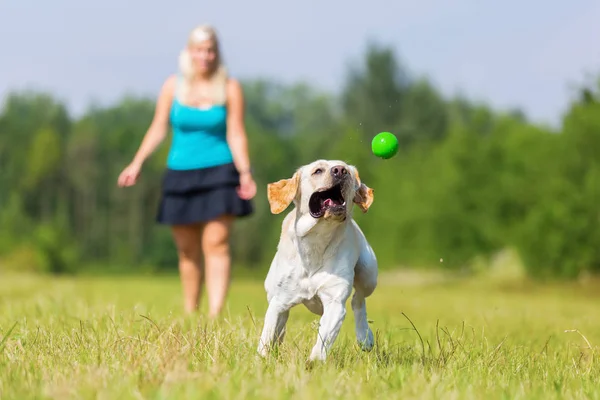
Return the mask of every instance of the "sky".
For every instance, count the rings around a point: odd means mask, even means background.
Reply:
[[[264,77],[291,83],[302,79],[331,92],[339,91],[349,65],[359,62],[369,39],[393,47],[400,61],[414,77],[428,77],[447,97],[460,93],[474,100],[481,100],[498,109],[520,108],[531,118],[541,123],[557,124],[573,95],[573,85],[583,83],[587,74],[600,72],[600,0],[547,1],[535,0],[478,1],[474,0],[324,0],[282,1],[270,0],[168,1],[146,0],[52,0],[0,0],[0,47],[4,53],[0,60],[0,96],[4,98],[9,91],[28,88],[53,91],[77,115],[92,103],[111,104],[127,93],[155,96],[166,77],[176,71],[178,55],[192,27],[204,23],[213,24],[219,32],[227,65],[233,75],[239,78]]]

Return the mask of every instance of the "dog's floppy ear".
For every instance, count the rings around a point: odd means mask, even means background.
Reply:
[[[267,195],[270,206],[270,209],[273,214],[278,214],[282,212],[290,205],[297,193],[299,185],[300,176],[299,172],[295,172],[291,179],[283,179],[267,185]]]
[[[358,188],[356,192],[354,197],[353,202],[357,204],[364,214],[366,213],[372,204],[374,200],[374,190],[363,183],[362,182],[359,175],[358,170],[354,167],[354,173],[356,181]]]

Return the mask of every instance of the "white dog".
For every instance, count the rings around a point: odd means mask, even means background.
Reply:
[[[357,169],[341,161],[333,160],[318,160],[297,170],[293,176],[268,185],[268,197],[271,213],[280,214],[293,202],[295,207],[283,220],[279,244],[265,281],[265,288],[269,305],[265,316],[264,325],[257,352],[264,357],[271,345],[283,342],[289,311],[293,306],[303,303],[311,312],[321,316],[317,339],[310,355],[310,361],[324,360],[338,334],[346,314],[346,302],[354,286],[355,291],[351,304],[355,319],[356,338],[363,350],[370,351],[374,343],[373,334],[368,324],[365,298],[372,294],[377,284],[378,267],[375,254],[356,222],[352,218],[353,204],[357,204],[363,212],[367,212],[373,201],[373,190],[361,182]]]

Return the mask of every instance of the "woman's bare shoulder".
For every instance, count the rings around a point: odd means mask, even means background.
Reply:
[[[172,74],[168,76],[167,77],[163,83],[163,89],[174,89],[179,78],[180,77],[176,74]]]
[[[170,98],[174,96],[175,90],[177,84],[177,80],[179,79],[177,74],[171,74],[164,80],[160,91],[160,95],[158,96],[165,98]]]
[[[227,81],[227,85],[226,86],[228,97],[232,96],[235,97],[242,97],[243,95],[243,89],[241,84],[237,79],[230,77],[229,77]]]

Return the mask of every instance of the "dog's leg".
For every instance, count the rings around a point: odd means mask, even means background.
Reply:
[[[260,355],[264,357],[266,356],[269,350],[275,342],[281,343],[285,334],[285,327],[289,314],[289,307],[287,307],[276,299],[272,299],[267,309],[264,321],[263,329],[257,350]]]
[[[289,315],[289,309],[282,312],[278,315],[275,331],[275,338],[278,345],[282,344],[285,337],[286,331],[286,325]]]
[[[376,289],[378,278],[378,262],[375,254],[372,248],[360,230],[357,225],[355,225],[359,232],[359,244],[360,250],[359,257],[355,266],[354,283],[356,290],[361,291],[365,298],[369,297],[374,291]]]
[[[372,294],[377,286],[378,270],[377,260],[373,251],[362,234],[361,251],[355,270],[354,284],[355,290],[351,303],[355,319],[355,329],[357,341],[363,350],[370,351],[374,344],[374,340],[372,331],[369,326],[367,321],[366,298]]]
[[[309,359],[311,361],[319,360],[322,361],[326,359],[327,353],[336,339],[338,335],[346,314],[344,302],[337,300],[333,300],[324,305],[324,311],[320,320],[320,324],[316,343],[312,349]]]
[[[370,351],[374,344],[374,339],[372,331],[368,325],[366,307],[366,301],[362,291],[356,290],[352,299],[351,304],[355,319],[355,330],[357,341],[362,350],[366,351]]]

